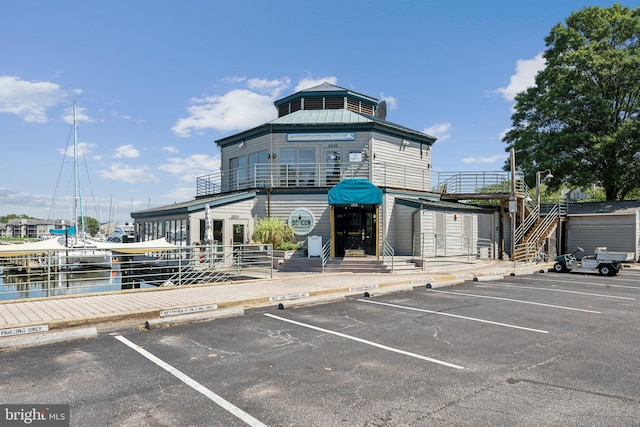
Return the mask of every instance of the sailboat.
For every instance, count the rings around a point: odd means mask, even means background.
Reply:
[[[68,248],[64,255],[66,259],[65,263],[67,267],[77,266],[88,267],[102,267],[107,268],[111,266],[111,262],[112,256],[111,251],[99,248],[92,242],[87,240],[87,236],[85,228],[85,219],[80,181],[79,158],[77,136],[77,126],[76,103],[74,100],[73,107],[73,152],[74,192],[73,215],[73,225],[65,230],[50,230],[51,233],[62,234],[66,236],[60,239],[60,243]],[[81,221],[78,225],[78,217]]]

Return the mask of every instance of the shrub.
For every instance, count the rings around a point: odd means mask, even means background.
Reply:
[[[285,243],[293,243],[295,238],[292,229],[284,220],[277,218],[262,218],[257,220],[254,227],[253,238],[254,241],[265,244],[271,244],[275,248],[284,244]]]

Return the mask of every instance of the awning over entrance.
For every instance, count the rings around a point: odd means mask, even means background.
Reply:
[[[366,179],[355,179],[344,180],[332,188],[328,194],[328,201],[329,205],[349,205],[353,204],[370,205],[380,205],[382,202],[382,190]]]

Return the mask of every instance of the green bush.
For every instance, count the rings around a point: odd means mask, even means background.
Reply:
[[[296,243],[290,242],[285,242],[275,247],[275,249],[282,250],[287,250],[285,251],[291,250],[295,250],[300,248],[300,245]]]
[[[293,244],[295,237],[292,229],[284,220],[277,218],[261,218],[256,221],[252,238],[256,242],[266,244],[270,244],[276,249],[286,243]]]

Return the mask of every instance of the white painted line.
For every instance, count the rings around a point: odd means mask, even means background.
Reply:
[[[311,329],[330,334],[369,345],[385,350],[405,355],[427,361],[449,367],[462,370],[466,369],[465,367],[447,362],[402,350],[387,346],[377,343],[352,336],[303,323],[266,313],[265,316]]]
[[[636,286],[629,286],[621,285],[607,284],[591,282],[585,282],[574,280],[568,280],[562,281],[564,280],[548,279],[538,279],[539,281],[544,282],[567,283],[585,285],[589,285],[607,287],[621,288],[628,289],[640,290],[640,287]],[[615,281],[619,281],[622,279],[618,279]],[[633,282],[637,282],[635,279]]]
[[[543,306],[553,308],[575,311],[597,314],[601,314],[601,312],[597,311],[568,307],[527,301],[507,298],[486,296],[474,294],[466,293],[435,290],[431,289],[429,292],[434,292],[450,294],[462,296],[469,296],[473,297],[491,299],[507,301],[520,303],[534,305]]]
[[[575,291],[556,289],[533,287],[517,285],[500,284],[496,284],[491,283],[484,286],[508,287],[511,288],[529,289],[543,291],[559,292],[576,294],[590,296],[594,296],[598,297],[620,299],[636,301],[636,298],[630,297],[625,297],[608,295]]]
[[[224,399],[177,369],[157,357],[139,346],[135,344],[126,338],[116,334],[114,337],[121,342],[137,352],[177,378],[195,390],[199,392],[230,413],[243,421],[248,425],[253,426],[267,426],[261,422]]]
[[[543,333],[547,334],[549,332],[545,330],[534,329],[515,325],[497,322],[481,319],[447,313],[422,309],[411,307],[379,302],[375,301],[362,299],[358,299],[358,301],[363,302],[387,306],[396,308],[427,313],[458,318],[468,320],[484,323],[518,329],[534,332]]]

